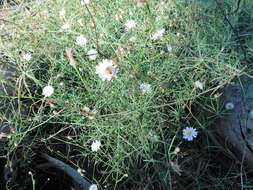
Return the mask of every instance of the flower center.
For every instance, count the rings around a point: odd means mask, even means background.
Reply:
[[[108,67],[105,69],[105,73],[107,76],[111,76],[113,73],[113,68],[112,67]]]
[[[192,134],[192,131],[188,131],[187,134],[187,136],[192,136],[193,132]]]

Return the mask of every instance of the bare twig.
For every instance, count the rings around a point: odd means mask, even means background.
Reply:
[[[244,48],[242,43],[240,42],[240,37],[238,33],[238,30],[234,27],[229,19],[230,18],[228,18],[223,5],[222,2],[217,1],[219,0],[215,0],[215,1],[217,5],[221,11],[222,15],[223,15],[225,20],[228,24],[231,29],[235,35],[236,37],[236,41],[238,41],[239,39],[239,42],[237,43],[242,51],[244,56],[244,59],[246,59],[246,53],[245,48]],[[240,7],[240,0],[238,0],[239,5]]]
[[[99,38],[97,30],[97,25],[94,17],[89,8],[87,4],[84,5],[90,16],[92,20],[94,30],[95,34],[96,46],[97,52],[100,54],[102,54],[100,50],[98,38]]]

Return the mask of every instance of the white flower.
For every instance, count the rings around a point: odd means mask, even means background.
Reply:
[[[234,108],[234,104],[231,102],[227,102],[225,105],[225,109],[228,110],[233,110]]]
[[[27,53],[23,54],[23,58],[25,61],[29,61],[33,58],[32,57],[31,53]]]
[[[98,190],[98,186],[96,184],[92,184],[91,186],[90,184],[89,190]]]
[[[167,52],[171,53],[172,51],[173,50],[171,45],[167,45]]]
[[[94,49],[90,49],[87,53],[87,55],[90,61],[91,60],[92,61],[96,59],[97,57],[97,51]]]
[[[86,5],[90,3],[90,0],[81,0],[80,2],[82,6]]]
[[[136,22],[133,20],[128,20],[125,24],[125,29],[126,31],[130,31],[132,29],[136,27]]]
[[[82,35],[78,36],[76,38],[76,44],[80,46],[85,46],[87,43],[87,39]]]
[[[152,93],[152,88],[150,84],[144,82],[140,84],[140,90],[141,90],[143,94],[148,93],[148,94]]]
[[[174,154],[178,154],[180,152],[180,148],[178,147],[176,147],[174,151]]]
[[[66,23],[62,25],[61,28],[63,30],[67,30],[71,28],[71,25],[68,23]]]
[[[196,81],[194,84],[196,88],[201,89],[199,90],[203,90],[205,85],[205,83],[200,81]]]
[[[101,63],[98,63],[100,64],[96,66],[96,75],[97,73],[99,77],[100,77],[102,81],[110,81],[115,78],[116,78],[117,71],[117,67],[114,65],[113,61],[108,59],[103,59]]]
[[[92,142],[91,148],[92,152],[96,152],[100,149],[101,143],[99,140],[96,140]]]
[[[45,86],[43,89],[42,94],[43,95],[46,97],[47,97],[51,96],[54,92],[54,88],[50,85],[47,85],[49,86]]]
[[[196,129],[192,127],[185,127],[187,128],[183,129],[183,139],[188,140],[186,141],[191,141],[195,138],[196,138],[198,133]]]
[[[85,46],[87,43],[87,39],[82,35],[81,35],[77,37],[76,40],[76,44],[80,46]]]
[[[153,40],[160,40],[163,36],[165,32],[165,29],[163,28],[159,30],[158,30],[150,37],[152,41]]]

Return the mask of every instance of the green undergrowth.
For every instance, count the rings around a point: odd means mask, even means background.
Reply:
[[[87,177],[102,187],[109,186],[112,190],[130,183],[132,189],[152,189],[157,187],[167,189],[174,187],[173,176],[184,173],[187,169],[182,161],[182,170],[171,166],[174,162],[181,166],[181,160],[193,154],[191,146],[195,147],[204,131],[222,112],[219,102],[219,90],[235,78],[247,72],[247,64],[242,64],[252,54],[250,34],[245,31],[246,41],[238,43],[238,37],[224,17],[224,11],[233,26],[238,27],[242,11],[249,16],[252,2],[244,0],[238,9],[235,1],[227,0],[222,6],[213,1],[190,1],[178,0],[160,1],[152,0],[142,7],[138,7],[131,1],[124,0],[110,1],[93,0],[86,6],[81,6],[79,1],[55,0],[57,1],[21,2],[20,8],[4,7],[7,11],[3,14],[5,21],[0,29],[1,34],[0,45],[1,51],[15,61],[17,72],[15,92],[11,99],[17,102],[15,114],[10,118],[2,117],[3,121],[14,127],[16,132],[11,135],[6,146],[7,155],[9,159],[18,152],[27,160],[31,152],[38,147],[43,147],[53,154],[63,157],[78,168],[86,169],[87,164],[92,170]],[[112,59],[118,68],[117,77],[111,81],[102,81],[96,73],[96,66],[104,59]],[[198,136],[192,143],[182,139],[182,129],[190,126],[197,129]],[[49,84],[54,88],[54,94],[46,99],[42,94],[42,89]],[[70,65],[65,53],[66,48],[71,48],[76,63],[74,67]],[[76,38],[81,34],[88,39],[86,46],[81,47],[76,44]],[[160,40],[151,40],[150,36],[164,27],[165,32]],[[96,152],[91,152],[91,143],[96,140],[101,140],[101,149]],[[98,53],[97,59],[93,61],[89,60],[87,53],[91,49],[96,49]],[[125,31],[125,23],[129,20],[134,20],[137,26],[129,31]],[[143,93],[139,87],[144,82],[151,85],[151,93]],[[30,53],[33,58],[27,62],[23,59],[24,53]],[[200,89],[194,85],[197,80],[203,83],[205,88]],[[56,145],[70,146],[70,152],[66,152]],[[176,146],[181,148],[180,156],[174,153]],[[195,113],[190,109],[193,104],[198,106]],[[70,29],[62,29],[63,24],[70,24]],[[211,118],[205,119],[205,113],[212,113]],[[6,97],[3,92],[0,97],[3,101]],[[82,159],[89,160],[86,164],[82,164]],[[91,110],[88,114],[87,107]]]

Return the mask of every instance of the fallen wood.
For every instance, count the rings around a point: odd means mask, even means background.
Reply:
[[[223,106],[225,111],[224,115],[215,122],[210,128],[211,133],[211,137],[217,146],[222,146],[222,150],[229,154],[238,161],[246,166],[250,169],[253,169],[253,79],[246,77],[242,77],[240,83],[232,84],[227,85],[224,90],[221,100]]]
[[[41,165],[40,168],[45,168],[54,167],[58,169],[59,170],[63,171],[67,176],[71,178],[74,185],[74,188],[77,190],[89,190],[89,189],[91,185],[88,181],[83,178],[77,171],[68,165],[61,161],[48,155],[43,153],[41,156],[49,162],[46,164]]]

